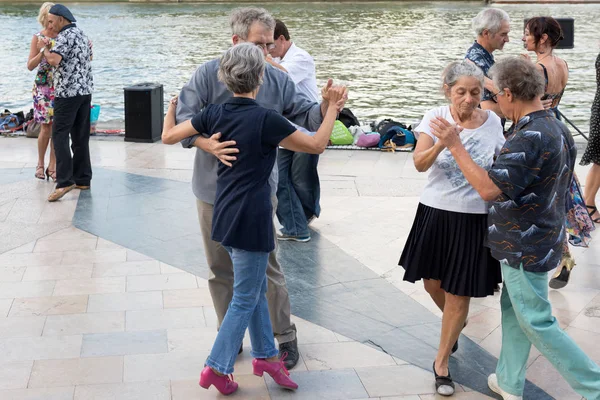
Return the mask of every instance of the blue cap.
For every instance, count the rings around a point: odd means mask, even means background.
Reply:
[[[57,16],[61,16],[71,22],[76,22],[76,20],[70,10],[65,6],[61,4],[55,4],[50,8],[49,13]]]

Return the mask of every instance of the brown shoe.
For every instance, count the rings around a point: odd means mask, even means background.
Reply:
[[[90,185],[75,185],[75,189],[84,190],[88,190],[90,189]]]
[[[60,199],[66,194],[75,188],[76,185],[71,185],[71,186],[60,188],[55,189],[48,197],[48,202],[52,202],[56,201]]]

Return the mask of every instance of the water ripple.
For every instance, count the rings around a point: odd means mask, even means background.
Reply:
[[[370,119],[387,116],[410,122],[420,118],[425,110],[445,102],[440,90],[439,77],[444,66],[450,61],[462,58],[474,38],[470,30],[470,20],[481,8],[480,4],[414,2],[410,3],[341,4],[321,3],[268,4],[270,12],[287,23],[294,41],[313,55],[316,61],[318,82],[322,84],[330,77],[348,84],[351,90],[349,105],[359,118]],[[123,118],[123,88],[138,82],[157,82],[165,85],[165,101],[185,84],[199,64],[218,56],[230,45],[228,14],[234,4],[80,4],[70,6],[80,25],[94,42],[95,59],[93,63],[96,87],[93,101],[102,105],[101,122],[121,122]],[[594,61],[599,50],[600,5],[521,5],[504,7],[515,21],[511,41],[497,58],[522,52],[520,22],[526,16],[543,15],[566,16],[574,18],[576,27],[575,49],[559,51],[559,55],[567,60],[571,69],[570,81],[563,100],[563,111],[586,131],[595,87]],[[4,29],[3,67],[0,78],[0,108],[29,109],[31,105],[31,90],[34,74],[25,68],[31,35],[37,31],[37,7],[32,5],[4,5],[0,6],[0,24]]]

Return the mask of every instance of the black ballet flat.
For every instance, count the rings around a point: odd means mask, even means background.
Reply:
[[[447,376],[439,376],[435,369],[435,360],[432,367],[434,373],[435,379],[436,392],[443,396],[452,396],[455,392],[455,385],[451,377],[450,370]]]

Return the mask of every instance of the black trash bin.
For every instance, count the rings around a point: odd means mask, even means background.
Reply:
[[[164,98],[163,85],[154,83],[141,83],[124,88],[125,112],[125,141],[132,142],[139,142],[152,143],[161,139],[161,135],[164,117]]]

